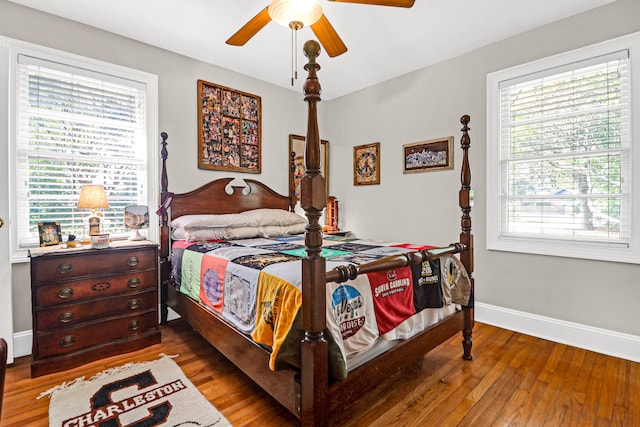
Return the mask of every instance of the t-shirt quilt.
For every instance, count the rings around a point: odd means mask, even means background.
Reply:
[[[302,332],[300,315],[302,276],[302,259],[307,255],[302,236],[285,237],[197,242],[175,241],[172,250],[172,278],[179,291],[198,301],[208,309],[219,314],[257,342],[271,349],[270,368],[275,369],[288,365],[298,366],[299,344]],[[331,375],[338,380],[346,377],[346,356],[369,349],[377,339],[423,310],[451,304],[468,305],[470,298],[470,280],[456,256],[446,255],[434,260],[391,270],[364,274],[351,281],[327,284],[327,326],[329,333],[330,353],[338,358],[330,366]],[[327,271],[341,265],[366,263],[391,255],[430,248],[430,246],[394,242],[389,243],[349,238],[329,238],[324,240],[321,255],[325,258]]]

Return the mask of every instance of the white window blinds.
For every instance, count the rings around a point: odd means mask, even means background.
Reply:
[[[612,54],[583,61],[501,82],[499,86],[499,128],[502,236],[510,236],[570,241],[597,242],[627,246],[630,238],[630,217],[629,52],[625,50]]]
[[[90,212],[76,208],[82,184],[103,184],[105,188],[110,207],[104,211],[103,230],[113,234],[124,233],[123,218],[124,207],[133,204],[147,204],[147,140],[145,118],[145,84],[80,68],[73,67],[19,54],[16,76],[17,122],[16,154],[17,158],[17,244],[21,248],[38,244],[38,221],[60,221],[63,236],[73,232],[80,238],[85,230],[84,221]]]

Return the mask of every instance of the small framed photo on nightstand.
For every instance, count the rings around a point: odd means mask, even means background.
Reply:
[[[57,245],[61,243],[61,231],[60,222],[57,221],[53,222],[38,222],[38,228],[40,247],[50,246]]]

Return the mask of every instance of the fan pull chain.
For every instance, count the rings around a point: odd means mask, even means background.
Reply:
[[[298,21],[293,21],[288,24],[292,31],[291,36],[291,86],[294,86],[294,80],[297,80],[298,76],[297,75],[297,31],[303,27],[303,23]]]
[[[292,26],[291,31],[291,86],[294,86],[294,81],[295,67],[294,63],[295,51],[296,49],[294,45],[294,34],[296,31]],[[297,45],[297,39],[296,41],[295,45],[296,43]]]
[[[297,41],[297,35],[298,29],[297,29],[293,32],[295,32],[295,47],[294,52],[295,60],[294,75],[296,80],[298,79],[297,70],[297,55],[298,51],[297,46],[298,46]]]

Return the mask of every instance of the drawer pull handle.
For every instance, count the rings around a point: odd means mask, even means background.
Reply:
[[[140,261],[138,257],[136,256],[132,256],[127,259],[127,265],[131,267],[133,267],[139,264]]]
[[[59,317],[59,322],[62,323],[68,323],[74,320],[75,316],[76,315],[72,312],[64,312],[66,313],[62,313]]]
[[[68,264],[62,264],[58,265],[57,269],[58,273],[63,274],[67,274],[73,271],[73,266],[74,265],[66,263]]]
[[[70,288],[63,288],[58,291],[58,297],[62,299],[67,299],[73,296],[74,291]]]
[[[139,299],[133,299],[129,301],[128,304],[129,309],[134,310],[138,309],[141,305],[141,303]]]
[[[92,287],[92,291],[93,290],[97,292],[108,290],[111,286],[112,285],[108,282],[97,282],[99,283],[95,283]]]
[[[75,344],[76,340],[75,336],[67,335],[61,339],[60,344],[61,347],[69,347]]]
[[[140,329],[141,325],[139,320],[132,320],[128,325],[128,329],[132,331],[136,331],[136,330]]]
[[[128,286],[131,288],[136,288],[141,284],[141,280],[137,278],[133,278],[128,280]]]

